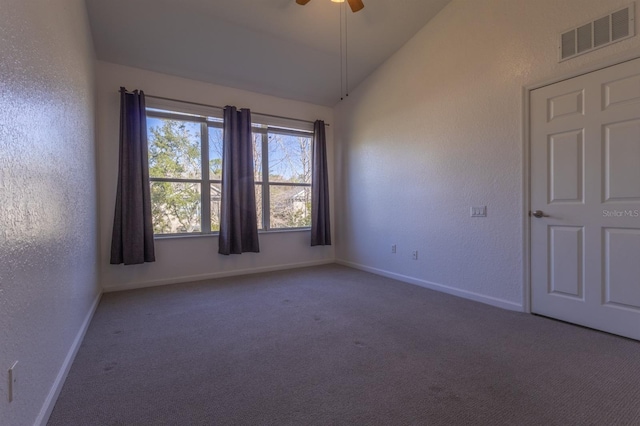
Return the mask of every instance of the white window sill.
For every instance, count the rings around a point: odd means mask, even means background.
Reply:
[[[200,238],[219,237],[219,232],[206,234],[198,233],[172,234],[160,235],[154,235],[154,240],[169,240],[173,239],[194,238]],[[310,232],[311,228],[291,228],[287,229],[275,229],[266,231],[264,230],[259,230],[257,234],[260,234],[292,233],[303,232]]]

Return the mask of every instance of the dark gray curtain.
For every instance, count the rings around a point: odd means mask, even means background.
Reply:
[[[148,163],[148,151],[145,100],[143,91],[135,91],[129,94],[126,89],[120,88],[120,130],[119,153],[119,167],[116,202],[112,238],[110,263],[129,265],[155,261]]]
[[[325,128],[325,123],[321,120],[317,120],[314,124],[313,158],[312,167],[311,234],[311,246],[324,245],[331,245],[330,214],[328,177],[326,145]]]
[[[251,115],[248,109],[237,111],[235,107],[227,106],[224,110],[223,153],[222,174],[222,191],[220,213],[219,253],[226,255],[247,252],[259,252],[259,248],[256,209],[251,119]]]

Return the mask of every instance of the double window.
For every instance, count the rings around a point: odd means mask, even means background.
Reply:
[[[223,125],[221,118],[202,115],[147,108],[147,119],[149,154],[149,167],[154,235],[189,234],[206,234],[218,232],[220,227],[220,209],[222,181]],[[280,122],[275,125],[256,121],[253,125],[253,145],[258,227],[262,231],[311,227],[311,170],[312,134],[310,130]]]

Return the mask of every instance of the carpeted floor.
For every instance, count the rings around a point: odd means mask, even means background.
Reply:
[[[340,266],[326,266],[115,293],[104,295],[51,416],[49,425],[508,425],[640,425],[640,343],[536,316],[506,311]]]

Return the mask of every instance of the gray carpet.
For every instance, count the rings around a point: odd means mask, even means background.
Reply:
[[[336,265],[317,267],[107,294],[103,297],[49,421],[49,425],[525,425],[640,425],[640,343],[544,318],[499,309]]]

